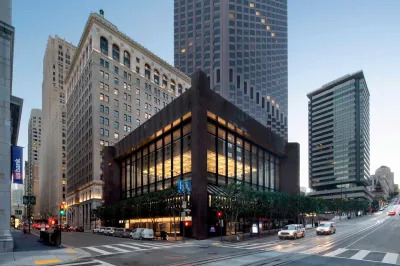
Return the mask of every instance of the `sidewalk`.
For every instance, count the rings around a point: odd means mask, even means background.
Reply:
[[[47,265],[70,262],[86,257],[90,257],[90,254],[79,249],[73,249],[62,247],[58,247],[48,246],[40,242],[38,236],[34,234],[24,235],[22,231],[12,230],[12,234],[14,239],[14,252],[2,253],[0,257],[0,265],[19,265],[23,266],[28,265]]]

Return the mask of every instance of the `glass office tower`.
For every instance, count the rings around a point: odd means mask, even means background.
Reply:
[[[211,88],[218,93],[279,135],[287,139],[288,85],[287,0],[174,0],[174,44],[175,66],[184,73],[190,75],[198,69],[204,70],[209,76]]]
[[[372,200],[372,196],[366,187],[369,183],[370,177],[370,156],[369,93],[363,72],[361,71],[337,79],[308,94],[309,102],[309,178],[310,186],[314,191],[309,195],[331,199],[340,198],[344,199],[361,198]]]

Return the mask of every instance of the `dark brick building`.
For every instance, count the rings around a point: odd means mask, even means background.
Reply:
[[[127,198],[138,196],[148,192],[162,190],[177,185],[179,179],[190,180],[192,184],[191,201],[192,224],[191,237],[198,239],[208,238],[211,220],[209,216],[209,201],[219,185],[240,181],[259,190],[267,190],[293,194],[299,194],[299,143],[288,143],[280,137],[216,93],[209,89],[209,82],[206,75],[199,71],[193,75],[191,88],[115,145],[104,149],[104,196],[105,204],[111,204]],[[126,226],[136,222],[133,220],[126,222]],[[166,230],[173,228],[167,224]]]

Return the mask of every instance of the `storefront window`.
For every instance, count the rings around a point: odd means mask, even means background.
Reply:
[[[243,181],[243,143],[241,139],[237,137],[236,142],[236,165],[237,181]]]
[[[173,176],[173,177],[180,176],[181,174],[181,144],[180,133],[180,129],[178,129],[173,132]]]
[[[130,162],[130,158],[128,158],[126,164],[127,168],[126,173],[127,177],[126,178],[126,190],[127,192],[126,197],[129,198],[130,196],[130,191],[131,189],[130,184],[131,168]]]
[[[126,170],[125,161],[123,161],[121,165],[121,183],[122,195],[123,193],[122,197],[125,197],[126,193],[126,179],[125,181],[126,175]]]
[[[138,157],[137,162],[137,188],[141,188],[142,186],[142,163],[140,150],[137,154]],[[141,194],[139,189],[139,195]]]
[[[132,159],[132,178],[131,176],[132,184],[132,195],[135,195],[136,183],[136,162],[134,154],[131,159]]]
[[[234,152],[234,137],[232,134],[228,134],[228,147],[227,151],[228,163],[228,168],[227,170],[229,179],[230,178],[234,178],[235,176],[235,171]]]
[[[157,143],[156,159],[156,163],[157,169],[156,168],[157,177],[156,182],[157,180],[157,185],[161,180],[161,184],[162,184],[163,172],[163,157],[162,152],[163,154],[162,144],[162,140],[159,140]],[[159,189],[158,184],[157,186],[158,188],[156,189]]]
[[[148,184],[149,171],[148,170],[148,150],[146,147],[143,151],[143,159],[142,157],[143,165],[143,182],[142,186],[147,186]],[[144,191],[147,191],[147,188],[144,188]]]
[[[266,151],[264,154],[265,158],[263,159],[265,159],[264,164],[265,162],[265,172],[264,176],[265,180],[265,186],[268,188],[270,188],[270,177],[269,168],[270,170],[269,163],[269,155]]]
[[[218,154],[218,175],[221,176],[226,176],[226,131],[219,128],[218,131],[218,138],[217,142]],[[219,178],[219,182],[224,181],[220,184],[224,184],[225,183],[225,179],[223,178]]]
[[[258,159],[257,152],[257,148],[254,146],[252,146],[252,157],[251,161],[252,167],[252,183],[253,187],[257,185],[258,178],[257,171],[258,173],[257,163]]]
[[[183,170],[183,174],[190,173],[191,171],[191,133],[190,135],[191,129],[191,124],[189,123],[183,127]]]
[[[155,156],[154,145],[153,143],[150,147],[149,164],[149,184],[154,184],[155,182]]]
[[[171,135],[169,135],[165,137],[164,136],[165,153],[164,157],[165,155],[164,167],[165,171],[164,173],[165,179],[170,179],[171,177]],[[165,187],[167,187],[169,187],[170,184],[169,180],[168,182],[166,182],[165,183]],[[168,183],[169,185],[167,186],[167,183]]]
[[[276,190],[278,190],[279,192],[280,188],[280,180],[279,167],[280,169],[279,162],[280,164],[279,159],[280,158],[275,158],[275,163],[276,161],[275,167],[276,165],[275,170],[275,174],[276,186]]]
[[[271,156],[270,159],[270,172],[271,178],[270,176],[271,185],[271,189],[275,190],[275,169],[274,156]]]
[[[264,181],[263,160],[263,151],[260,149],[258,149],[258,184],[260,188],[264,186],[263,179]]]
[[[244,170],[245,182],[250,184],[251,179],[250,170],[250,158],[251,154],[250,149],[250,144],[246,142],[245,141],[244,150],[244,163],[245,161]]]

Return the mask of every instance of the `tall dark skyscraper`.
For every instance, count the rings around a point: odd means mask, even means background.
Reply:
[[[364,198],[372,201],[372,195],[366,187],[369,183],[370,177],[370,135],[369,92],[363,72],[361,71],[337,79],[308,94],[309,102],[309,168],[310,186],[314,191],[308,195],[328,199],[343,198]]]
[[[281,136],[287,139],[288,87],[288,59],[287,24],[287,0],[174,0],[174,44],[175,66],[183,72],[190,75],[197,69],[202,69],[209,75],[211,88],[234,104]]]

